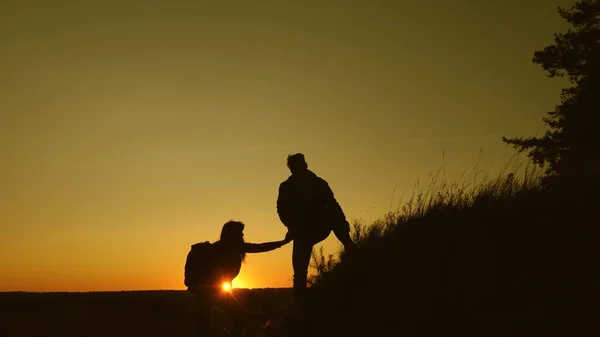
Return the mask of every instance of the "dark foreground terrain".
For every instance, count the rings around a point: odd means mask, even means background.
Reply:
[[[67,337],[74,336],[81,337],[107,336],[114,337],[150,336],[191,337],[193,332],[193,319],[194,305],[193,296],[185,291],[126,291],[122,292],[56,293],[0,293],[0,337]],[[248,314],[248,335],[259,335],[261,325],[265,323],[272,314],[290,302],[292,294],[290,289],[234,289],[234,295],[246,309]]]
[[[322,337],[418,336],[423,337],[600,336],[599,276],[600,238],[599,215],[600,181],[597,177],[550,180],[518,179],[510,174],[468,190],[454,184],[435,186],[411,199],[400,212],[368,226],[355,225],[352,234],[359,247],[358,251],[314,259],[313,265],[317,272],[310,290],[307,315],[301,326],[307,329],[299,336]],[[142,291],[106,293],[16,293],[0,294],[0,337],[57,336],[145,336],[192,337],[194,308],[192,295],[184,291]],[[259,327],[272,316],[277,337],[286,336],[298,327],[290,328],[289,311],[281,316],[277,311],[292,301],[291,289],[265,289],[261,290],[237,290],[234,294],[248,311],[247,336],[261,336]]]

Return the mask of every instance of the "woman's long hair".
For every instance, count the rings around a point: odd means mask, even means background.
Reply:
[[[239,221],[230,220],[223,225],[219,241],[229,244],[242,244],[245,242],[243,236],[243,231],[245,227],[245,224]],[[245,261],[246,252],[242,250],[241,255],[242,261]]]

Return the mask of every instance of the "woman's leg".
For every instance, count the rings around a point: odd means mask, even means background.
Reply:
[[[226,293],[220,296],[217,305],[220,308],[229,316],[232,321],[231,333],[231,337],[242,337],[245,322],[244,317],[244,312],[242,307],[232,294]]]
[[[306,299],[308,270],[314,245],[319,242],[320,237],[310,237],[308,235],[295,238],[293,242],[292,255],[293,279],[293,290],[295,303],[297,308],[302,308]]]
[[[211,311],[213,304],[211,297],[207,292],[198,292],[195,297],[195,330],[194,337],[207,337],[209,334],[209,327],[211,315]]]

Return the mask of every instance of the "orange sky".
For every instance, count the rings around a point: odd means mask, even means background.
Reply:
[[[183,289],[183,264],[191,243],[217,239],[222,224],[230,218],[246,222],[246,240],[256,242],[279,240],[286,234],[274,209],[278,186],[289,174],[284,161],[289,153],[304,152],[311,169],[329,182],[349,219],[376,219],[399,204],[401,194],[444,163],[449,180],[478,164],[492,175],[514,152],[500,141],[502,136],[530,135],[545,131],[541,118],[558,103],[562,82],[547,79],[542,69],[531,62],[533,51],[552,43],[552,34],[566,28],[556,13],[556,5],[569,5],[572,1],[514,1],[460,2],[340,1],[321,2],[242,1],[173,1],[169,2],[129,1],[32,1],[1,3],[0,104],[0,291],[58,291]],[[291,244],[277,251],[249,256],[235,285],[241,287],[291,287]],[[324,242],[327,251],[335,251],[339,246],[333,235]]]

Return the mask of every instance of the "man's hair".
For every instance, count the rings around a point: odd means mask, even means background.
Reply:
[[[295,153],[297,154],[292,154],[288,155],[287,160],[287,165],[290,170],[294,172],[304,170],[308,168],[308,164],[306,163],[304,155],[301,153]]]

